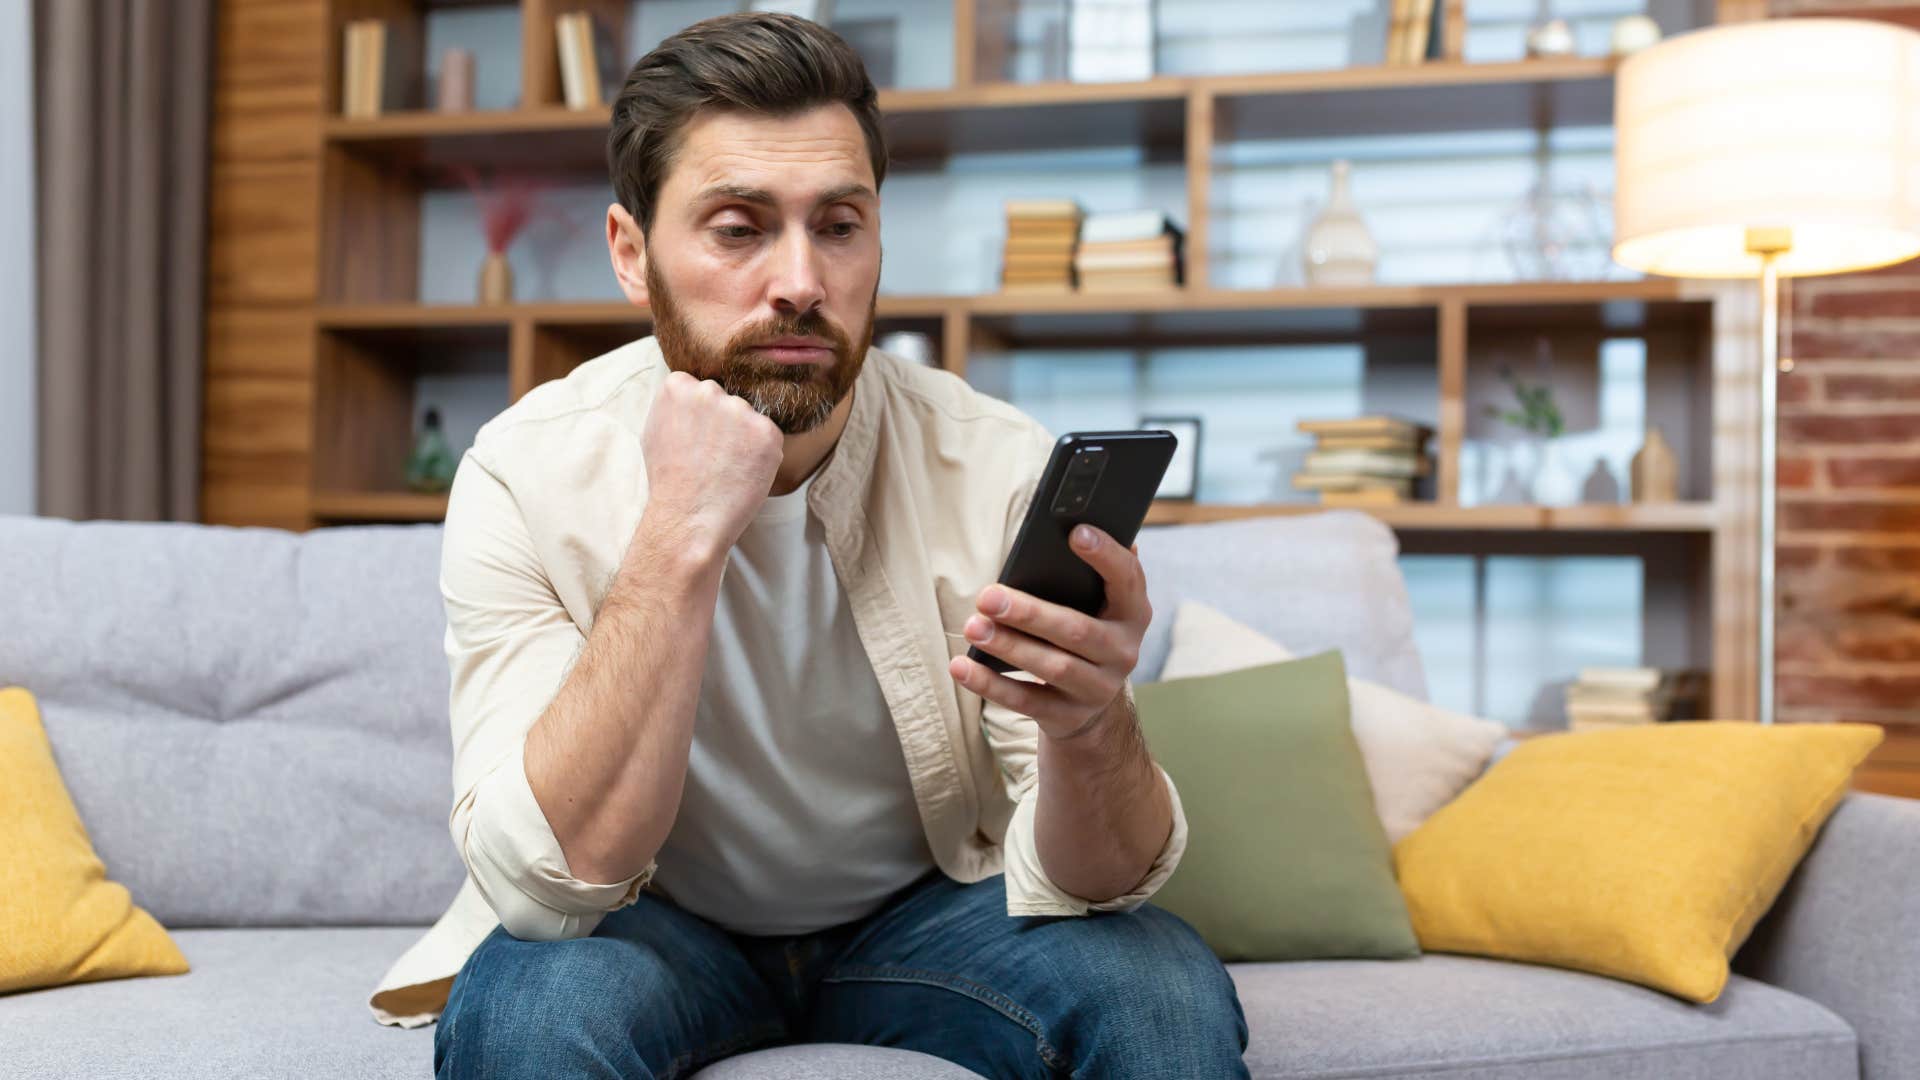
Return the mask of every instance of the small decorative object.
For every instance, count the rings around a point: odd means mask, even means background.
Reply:
[[[458,113],[469,112],[474,108],[475,58],[472,51],[460,48],[447,48],[442,52],[436,81],[435,108],[442,113]]]
[[[1674,454],[1658,427],[1650,429],[1643,447],[1633,455],[1630,466],[1632,498],[1635,503],[1673,502],[1677,500],[1677,466]]]
[[[1076,82],[1141,81],[1154,76],[1155,21],[1154,0],[1070,0],[1067,67],[1069,79]]]
[[[1498,217],[1495,226],[1510,275],[1517,281],[1602,280],[1611,274],[1610,233],[1603,213],[1601,200],[1590,183],[1564,193],[1553,191],[1544,180],[1531,185],[1518,204]]]
[[[1500,376],[1512,389],[1518,409],[1503,409],[1496,405],[1487,405],[1486,412],[1527,435],[1532,452],[1524,488],[1535,502],[1542,505],[1567,505],[1577,500],[1581,484],[1560,459],[1558,437],[1565,432],[1564,414],[1554,398],[1551,386],[1546,382],[1535,385],[1516,375],[1511,368],[1503,367]]]
[[[1526,37],[1527,56],[1538,58],[1571,56],[1575,53],[1576,41],[1569,23],[1564,18],[1555,18],[1531,27]]]
[[[1170,416],[1164,417],[1142,416],[1139,423],[1140,429],[1162,429],[1171,432],[1177,440],[1177,445],[1155,496],[1159,499],[1191,501],[1196,498],[1202,425],[1202,419],[1196,416]]]
[[[751,12],[773,12],[791,14],[825,25],[831,21],[832,9],[831,0],[748,0],[743,10]]]
[[[1610,36],[1610,53],[1616,57],[1622,57],[1639,51],[1659,42],[1664,34],[1656,21],[1646,14],[1630,14],[1619,18],[1612,25]]]
[[[913,331],[895,331],[882,336],[876,343],[876,347],[885,352],[910,362],[928,366],[936,366],[933,342],[929,334]]]
[[[541,183],[525,176],[509,175],[487,183],[473,167],[464,166],[457,171],[473,193],[479,206],[487,247],[478,282],[478,302],[482,304],[502,304],[513,300],[513,274],[505,252],[536,212]]]
[[[1349,188],[1350,163],[1343,159],[1332,162],[1328,203],[1306,233],[1304,268],[1308,284],[1316,286],[1353,286],[1371,284],[1378,255],[1378,247],[1353,201]]]
[[[448,444],[441,428],[439,412],[436,408],[430,407],[425,410],[422,426],[406,464],[406,483],[410,490],[422,493],[443,493],[450,489],[458,463]]]

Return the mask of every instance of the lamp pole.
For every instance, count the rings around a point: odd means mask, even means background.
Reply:
[[[1777,385],[1780,372],[1778,258],[1791,248],[1791,230],[1782,228],[1751,228],[1746,231],[1746,248],[1760,259],[1759,283],[1761,292],[1760,485],[1757,700],[1756,719],[1761,724],[1772,724],[1775,717],[1776,506],[1777,412]]]

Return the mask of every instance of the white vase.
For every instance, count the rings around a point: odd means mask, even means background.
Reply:
[[[1312,286],[1335,287],[1367,285],[1373,283],[1378,247],[1352,199],[1349,187],[1349,163],[1343,159],[1332,162],[1328,202],[1307,233],[1303,262],[1307,283]]]
[[[1537,467],[1532,478],[1533,501],[1539,506],[1568,506],[1580,503],[1582,495],[1582,478],[1568,464],[1559,439],[1545,438],[1538,441]]]

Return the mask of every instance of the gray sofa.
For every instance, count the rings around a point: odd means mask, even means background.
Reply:
[[[433,1030],[379,1027],[365,1004],[374,982],[450,901],[464,873],[446,832],[450,771],[436,526],[339,528],[309,532],[0,518],[0,684],[22,684],[38,695],[61,770],[111,876],[168,927],[194,967],[184,976],[113,981],[0,996],[0,1076],[419,1077],[431,1071]],[[1250,963],[1231,966],[1252,1028],[1247,1059],[1255,1077],[1732,1078],[1920,1078],[1920,803],[1856,794],[1845,801],[1737,963],[1738,973],[1719,1002],[1699,1007],[1626,983],[1553,969],[1442,954],[1401,962]],[[1302,651],[1339,646],[1354,672],[1420,695],[1425,689],[1391,533],[1360,514],[1334,514],[1144,531],[1140,540],[1157,615],[1136,678],[1149,680],[1165,658],[1167,626],[1179,598],[1201,598]],[[752,1052],[706,1069],[705,1079],[968,1076],[933,1058],[878,1048],[798,1046]]]

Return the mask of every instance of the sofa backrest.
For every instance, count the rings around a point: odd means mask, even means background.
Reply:
[[[452,789],[444,621],[438,586],[441,526],[353,526],[306,532],[174,524],[87,522],[0,516],[0,685],[23,685],[37,696],[61,772],[110,875],[167,926],[422,924],[436,919],[457,891],[465,873],[446,829]],[[1155,614],[1135,678],[1146,681],[1164,664],[1168,629],[1180,599],[1202,599],[1302,653],[1340,647],[1352,672],[1421,695],[1424,689],[1392,533],[1361,514],[1144,529],[1138,539]]]
[[[1393,532],[1373,517],[1348,510],[1289,517],[1263,517],[1196,525],[1143,528],[1137,539],[1154,616],[1136,668],[1136,682],[1157,678],[1167,655],[1170,631],[1180,601],[1200,601],[1256,629],[1302,657],[1328,649],[1341,649],[1349,675],[1376,681],[1425,701],[1426,682],[1413,635],[1413,618]]]
[[[37,697],[59,767],[109,874],[167,926],[430,923],[451,901],[465,875],[446,826],[451,800],[447,667],[441,647],[445,624],[437,587],[441,529],[436,525],[348,527],[299,534],[272,529],[0,517],[0,684],[24,685]]]

